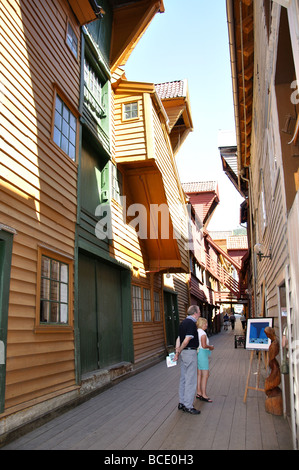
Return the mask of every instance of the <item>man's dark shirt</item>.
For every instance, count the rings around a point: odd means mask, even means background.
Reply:
[[[194,336],[190,340],[187,346],[188,347],[197,348],[199,347],[199,343],[197,329],[196,323],[192,318],[188,317],[182,321],[179,327],[180,345],[183,342],[186,336]]]

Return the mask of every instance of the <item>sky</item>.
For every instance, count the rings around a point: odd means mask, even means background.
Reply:
[[[233,106],[231,73],[225,0],[164,0],[165,13],[157,13],[150,25],[132,53],[125,67],[127,80],[157,83],[187,79],[190,98],[192,117],[194,130],[188,136],[177,155],[176,160],[181,182],[218,181],[220,201],[208,226],[208,230],[232,230],[239,227],[239,215],[242,198],[223,171],[218,146],[235,145],[235,126]]]

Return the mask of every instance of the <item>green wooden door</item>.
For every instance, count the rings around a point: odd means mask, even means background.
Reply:
[[[121,290],[121,277],[120,270],[113,266],[107,264],[96,262],[97,289],[97,310],[99,329],[99,359],[100,367],[108,366],[122,361],[122,313]]]
[[[99,365],[98,336],[98,323],[96,307],[96,286],[95,275],[96,269],[95,262],[92,258],[79,254],[78,277],[78,308],[79,320],[80,342],[81,373],[85,373],[94,370],[98,369]]]
[[[4,412],[5,402],[5,392],[6,370],[6,357],[7,335],[8,311],[9,296],[10,280],[11,262],[13,238],[13,234],[1,230],[0,233],[0,413]]]
[[[103,263],[96,258],[93,258],[80,254],[79,259],[78,279],[79,283],[79,297],[78,295],[79,313],[80,347],[81,369],[82,374],[123,361],[123,326],[122,301],[121,270],[113,265],[107,263]]]

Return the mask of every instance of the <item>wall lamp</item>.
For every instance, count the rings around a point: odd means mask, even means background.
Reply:
[[[257,255],[260,262],[262,259],[263,258],[269,258],[271,260],[272,258],[272,256],[271,245],[269,249],[269,253],[268,255],[264,255],[263,253],[264,249],[263,245],[260,243],[259,243],[254,246],[254,251]]]

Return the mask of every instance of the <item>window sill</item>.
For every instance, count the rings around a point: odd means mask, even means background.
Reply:
[[[73,327],[69,325],[58,325],[50,324],[48,325],[39,325],[35,327],[34,331],[36,334],[53,333],[72,333],[73,331]]]

